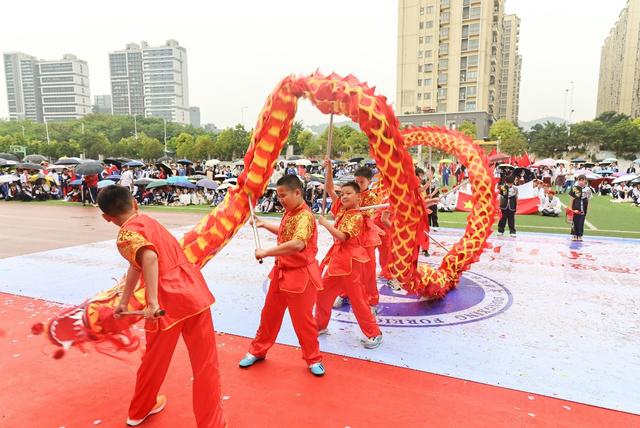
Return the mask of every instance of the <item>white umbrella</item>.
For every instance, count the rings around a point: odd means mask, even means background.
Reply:
[[[295,163],[298,166],[310,166],[312,162],[307,159],[298,159],[300,160],[296,160]]]
[[[4,175],[0,176],[0,183],[9,183],[20,180],[20,179],[18,176],[14,175]]]
[[[229,188],[232,187],[232,184],[228,183],[224,183],[220,185],[216,190],[224,190]]]
[[[635,174],[625,174],[627,175],[623,175],[613,180],[612,183],[615,184],[630,181],[639,177],[640,177],[639,175]]]
[[[556,164],[562,164],[567,165],[571,163],[570,161],[562,159],[558,160],[556,160]]]
[[[220,164],[221,161],[217,159],[212,159],[205,162],[205,164],[206,167],[213,167],[219,164]]]
[[[588,180],[594,180],[602,178],[602,175],[595,173],[589,173],[585,175]]]
[[[554,159],[548,158],[534,162],[536,163],[532,164],[535,166],[547,166],[552,167],[550,166],[555,166],[557,162]]]

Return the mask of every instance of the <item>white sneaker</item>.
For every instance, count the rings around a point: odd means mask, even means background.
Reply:
[[[373,349],[377,348],[382,344],[383,340],[382,334],[378,336],[370,338],[367,338],[363,343],[365,348],[368,349]]]
[[[328,333],[328,328],[325,328],[318,331],[318,336],[324,335]]]
[[[346,304],[347,299],[340,296],[338,296],[335,300],[333,306],[333,308],[337,308],[336,309],[340,308]]]
[[[396,279],[392,279],[387,282],[388,287],[395,291],[399,291],[402,290],[401,283]]]
[[[431,230],[435,232],[438,232],[439,230],[439,228],[437,227],[432,227]]]
[[[498,232],[497,235],[498,236],[500,237],[504,235],[504,232]]]
[[[167,400],[165,395],[158,395],[156,404],[148,414],[144,418],[140,419],[136,419],[136,420],[128,418],[126,422],[127,426],[137,426],[141,424],[150,416],[160,412],[165,408]]]

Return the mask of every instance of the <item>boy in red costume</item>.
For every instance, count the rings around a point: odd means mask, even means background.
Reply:
[[[376,233],[375,229],[366,229],[364,215],[358,210],[360,187],[356,182],[350,182],[343,185],[341,200],[344,211],[337,215],[335,225],[331,225],[325,217],[320,217],[319,221],[330,233],[334,239],[334,243],[323,260],[322,266],[327,268],[323,278],[323,290],[318,293],[318,301],[316,307],[316,320],[320,334],[326,333],[331,314],[331,307],[336,297],[342,292],[348,296],[355,316],[362,331],[366,337],[363,341],[364,346],[369,349],[377,348],[382,342],[382,335],[374,317],[370,310],[362,281],[362,274],[369,257],[367,251],[362,245],[366,240],[366,233]]]
[[[113,313],[115,317],[126,310],[137,282],[142,281],[145,287],[145,322],[146,349],[138,370],[134,395],[130,405],[127,426],[138,426],[148,417],[163,410],[166,404],[166,396],[157,394],[165,377],[177,340],[182,335],[188,350],[193,372],[193,405],[198,428],[217,428],[226,426],[221,405],[221,395],[216,346],[210,307],[215,302],[199,269],[187,260],[177,240],[157,221],[145,215],[139,214],[137,204],[127,188],[120,186],[111,186],[102,190],[97,199],[105,220],[120,227],[117,242],[118,251],[130,264],[120,302]],[[160,307],[167,312],[163,317],[156,317]]]
[[[278,246],[266,249],[256,249],[255,254],[256,259],[275,257],[275,264],[269,276],[271,281],[262,312],[259,328],[247,354],[239,363],[240,368],[247,368],[264,359],[268,351],[274,344],[280,329],[285,310],[289,309],[291,320],[302,350],[303,356],[314,376],[322,376],[325,372],[317,338],[317,325],[313,316],[313,308],[316,302],[317,290],[322,289],[322,283],[319,266],[316,259],[317,249],[317,228],[314,215],[303,199],[303,184],[295,175],[286,175],[278,180],[276,192],[279,200],[286,211],[279,225],[255,219],[255,225],[265,229],[277,235]]]

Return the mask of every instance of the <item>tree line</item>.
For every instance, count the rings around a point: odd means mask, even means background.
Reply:
[[[97,114],[92,114],[74,121],[48,122],[49,140],[47,144],[45,124],[28,121],[0,121],[0,152],[9,152],[11,146],[25,146],[28,154],[41,154],[55,159],[65,156],[81,156],[93,159],[104,157],[125,157],[134,159],[153,160],[165,154],[165,125],[162,119],[138,117],[134,123],[134,117]],[[500,141],[500,151],[510,155],[520,155],[526,152],[533,153],[540,157],[561,157],[567,155],[582,155],[594,160],[599,150],[613,151],[617,157],[632,159],[640,152],[640,118],[632,119],[627,115],[607,111],[594,120],[579,122],[571,125],[549,122],[537,125],[525,132],[509,121],[499,120],[490,127],[490,139]],[[217,132],[166,121],[166,151],[180,158],[233,160],[243,157],[250,143],[252,131],[238,125]],[[333,129],[332,158],[368,157],[369,146],[366,134],[348,125],[337,125]],[[301,121],[295,121],[286,144],[292,146],[295,154],[319,159],[325,155],[328,136],[328,127],[319,136],[305,129]],[[475,139],[476,125],[465,120],[457,129]]]

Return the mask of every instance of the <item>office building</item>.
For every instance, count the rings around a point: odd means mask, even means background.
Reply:
[[[488,136],[489,127],[500,117],[499,104],[501,97],[501,69],[503,61],[504,0],[398,0],[398,41],[396,111],[402,123],[417,125],[445,125],[453,129],[464,121],[476,123],[479,138]],[[507,90],[519,85],[519,78],[511,85],[507,84]],[[514,39],[517,53],[517,37],[513,36],[509,39]]]
[[[188,74],[186,49],[174,40],[168,40],[164,46],[153,47],[144,41],[139,44],[128,44],[125,50],[109,53],[110,64],[113,110],[113,114],[134,115],[143,115],[147,117],[160,117],[170,121],[186,124],[190,124],[190,115],[188,91]]]
[[[620,12],[618,20],[612,28],[601,49],[601,57],[596,112],[598,116],[607,111],[613,111],[625,114],[635,118],[640,116],[640,65],[638,61],[640,53],[640,0],[628,0],[624,9]]]

